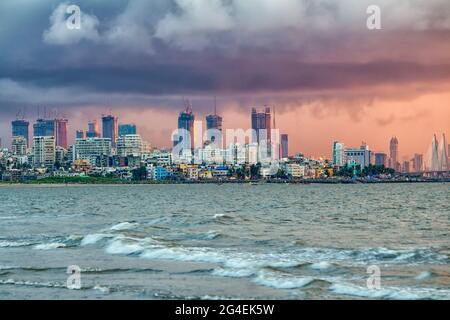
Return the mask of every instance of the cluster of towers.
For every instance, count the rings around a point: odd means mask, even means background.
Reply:
[[[55,139],[55,145],[67,149],[68,147],[68,120],[64,118],[46,119],[38,118],[33,126],[33,137],[49,136],[53,136]],[[30,123],[23,119],[19,119],[12,121],[12,137],[21,137],[25,139],[27,147],[30,147],[30,136],[29,127]]]
[[[270,107],[265,107],[262,111],[258,111],[256,108],[252,108],[251,113],[252,142],[259,143],[262,138],[269,144],[271,143],[272,135],[272,129],[275,128],[275,120],[272,116],[272,111]],[[189,140],[191,148],[192,150],[194,146],[194,128],[195,116],[193,112],[191,104],[188,100],[184,100],[185,109],[179,113],[178,120],[178,129],[182,129],[179,134],[174,137],[173,142],[174,147],[182,141]],[[217,146],[223,147],[223,125],[222,127],[223,118],[219,115],[217,113],[216,103],[214,103],[214,113],[206,116],[206,120],[207,138],[205,144],[213,143]],[[289,153],[288,148],[288,134],[280,134],[280,156],[283,158],[287,158]]]

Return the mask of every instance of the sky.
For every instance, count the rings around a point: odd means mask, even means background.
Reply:
[[[398,136],[401,159],[408,159],[415,153],[425,153],[434,134],[450,133],[450,2],[446,0],[148,0],[39,0],[1,0],[0,5],[0,137],[7,143],[10,139],[10,122],[20,110],[25,110],[25,117],[32,122],[44,110],[68,117],[72,140],[76,129],[87,129],[87,122],[111,111],[119,116],[119,122],[134,122],[145,139],[155,146],[169,146],[171,133],[177,126],[177,115],[183,108],[182,98],[190,98],[197,120],[213,111],[216,96],[218,112],[224,117],[224,128],[250,128],[250,107],[276,106],[276,125],[282,133],[288,133],[290,153],[300,152],[313,156],[330,156],[333,141],[338,140],[356,148],[364,141],[375,151],[387,152],[390,137]],[[81,28],[70,30],[66,25],[68,5],[77,5],[81,10]],[[366,23],[371,14],[366,13],[369,5],[378,5],[381,11],[381,30],[369,30]]]

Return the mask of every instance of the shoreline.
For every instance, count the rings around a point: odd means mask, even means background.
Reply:
[[[17,187],[21,186],[30,187],[40,187],[63,186],[72,187],[95,186],[127,186],[176,185],[196,185],[213,184],[217,185],[230,184],[248,185],[255,186],[275,184],[290,185],[315,185],[319,184],[334,185],[342,185],[349,184],[353,185],[364,184],[420,184],[439,183],[443,184],[450,183],[450,179],[446,179],[442,180],[432,180],[410,181],[397,180],[391,181],[388,180],[384,181],[347,181],[319,180],[287,181],[263,181],[259,180],[245,181],[182,181],[146,182],[123,182],[119,183],[115,182],[109,183],[81,182],[41,182],[0,182],[0,187]]]

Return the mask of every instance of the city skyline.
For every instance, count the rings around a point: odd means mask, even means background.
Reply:
[[[70,119],[66,122],[69,119],[64,119],[65,126],[67,126],[68,138],[68,146],[75,142],[77,131],[83,131],[88,138],[90,130],[99,130],[96,135],[91,134],[91,136],[103,137],[102,133],[103,127],[98,125],[102,118],[114,117],[116,125],[116,140],[118,136],[118,126],[132,126],[134,130],[139,126],[139,134],[146,140],[152,143],[155,147],[162,148],[170,148],[173,143],[171,136],[172,131],[177,128],[177,124],[172,128],[167,128],[168,136],[164,139],[162,144],[156,144],[157,140],[146,134],[147,130],[145,125],[137,125],[139,118],[134,119],[125,113],[120,115],[114,114],[101,114],[97,115],[99,120],[89,117],[87,122],[80,125],[80,128],[75,127],[79,121]],[[386,153],[390,160],[390,152],[389,141],[385,141],[381,143],[381,147],[377,147],[363,136],[350,139],[347,141],[330,137],[330,144],[319,146],[326,151],[318,154],[310,153],[306,149],[299,149],[295,148],[296,144],[295,134],[293,139],[288,131],[284,133],[285,128],[278,124],[276,129],[280,129],[280,136],[284,134],[289,134],[289,145],[290,155],[301,153],[315,158],[324,157],[329,159],[333,159],[332,144],[336,141],[344,141],[346,146],[351,147],[356,147],[360,145],[362,141],[366,141],[373,153]],[[190,106],[196,121],[201,121],[204,129],[208,127],[207,118],[214,115],[220,118],[222,130],[242,128],[246,130],[252,127],[252,120],[249,118],[255,107],[249,107],[249,114],[241,114],[242,119],[238,119],[238,122],[243,123],[244,127],[230,126],[226,118],[222,116],[222,113],[215,108],[214,113],[208,112],[201,116]],[[406,144],[401,138],[401,147],[398,152],[399,155],[397,159],[398,165],[402,165],[404,161],[409,161],[413,158],[415,154],[424,154],[428,152],[432,142],[431,137],[435,134],[447,133],[441,130],[436,130],[428,137],[428,141],[423,148],[408,149],[412,151],[409,154],[403,151]],[[30,122],[30,136],[33,137],[33,126],[41,120],[49,120],[57,123],[62,120],[58,118],[51,118],[45,119],[41,116],[35,120],[27,118],[23,119],[12,119],[9,126],[9,136],[1,137],[4,145],[9,145],[12,139],[11,126],[13,122],[22,121],[26,121]],[[258,107],[264,114],[265,109],[270,107],[266,106]],[[177,113],[173,113],[173,117],[172,122],[176,121]],[[388,140],[398,135],[392,134],[388,136]],[[270,119],[270,126],[273,127],[273,119]],[[122,120],[122,115],[128,121]],[[387,167],[392,167],[389,162]],[[356,141],[353,145],[350,141]],[[83,129],[86,127],[90,128],[87,130]],[[245,122],[248,122],[246,127]]]

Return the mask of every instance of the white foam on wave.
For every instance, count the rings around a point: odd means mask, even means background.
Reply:
[[[182,261],[200,262],[211,263],[223,263],[226,258],[220,253],[211,251],[209,248],[194,248],[172,247],[166,247],[156,246],[152,249],[148,249],[144,251],[141,255],[142,258],[149,259],[175,260]]]
[[[385,299],[398,300],[410,300],[433,299],[450,299],[450,290],[443,289],[423,288],[408,288],[386,287],[379,289],[370,289],[366,287],[358,286],[351,284],[336,283],[330,286],[330,290],[337,294],[361,297],[364,298]]]
[[[321,262],[314,263],[310,265],[310,268],[315,270],[324,271],[322,270],[327,270],[333,267],[333,265],[329,262],[325,261],[321,261]]]
[[[213,218],[215,219],[226,218],[230,218],[232,217],[226,214],[220,213],[218,214],[214,214]]]
[[[81,242],[81,246],[83,246],[95,244],[103,239],[112,237],[112,235],[106,234],[90,234],[84,237],[83,238]]]
[[[6,279],[8,280],[0,280],[0,285],[10,285],[25,286],[40,287],[59,288],[65,288],[67,287],[62,284],[46,282],[41,282],[25,281],[10,279]]]
[[[46,243],[35,245],[34,248],[36,250],[51,250],[55,249],[62,248],[66,247],[66,244],[62,243],[59,243],[56,242],[52,243]]]
[[[18,247],[29,246],[33,244],[33,243],[21,241],[10,241],[4,240],[6,241],[1,240],[3,241],[0,241],[0,248],[14,247]]]
[[[107,287],[106,287],[99,285],[95,285],[93,288],[93,289],[101,292],[102,293],[106,294],[110,292],[110,289]]]
[[[213,230],[211,230],[206,233],[205,237],[207,240],[211,240],[215,239],[220,236],[221,236],[220,232]]]
[[[138,226],[138,223],[122,222],[123,223],[119,223],[111,227],[110,230],[116,231],[120,231],[132,229]]]
[[[311,277],[296,277],[285,275],[277,275],[261,271],[258,275],[254,280],[254,282],[261,285],[270,287],[278,289],[290,289],[303,288],[315,280]]]
[[[114,239],[108,244],[106,248],[106,252],[110,254],[127,255],[141,252],[141,251],[145,249],[138,243],[134,242],[132,243],[126,242],[122,240],[116,239]]]
[[[212,275],[217,276],[223,277],[242,278],[253,276],[256,271],[251,269],[240,269],[222,268],[218,268],[213,270]]]

